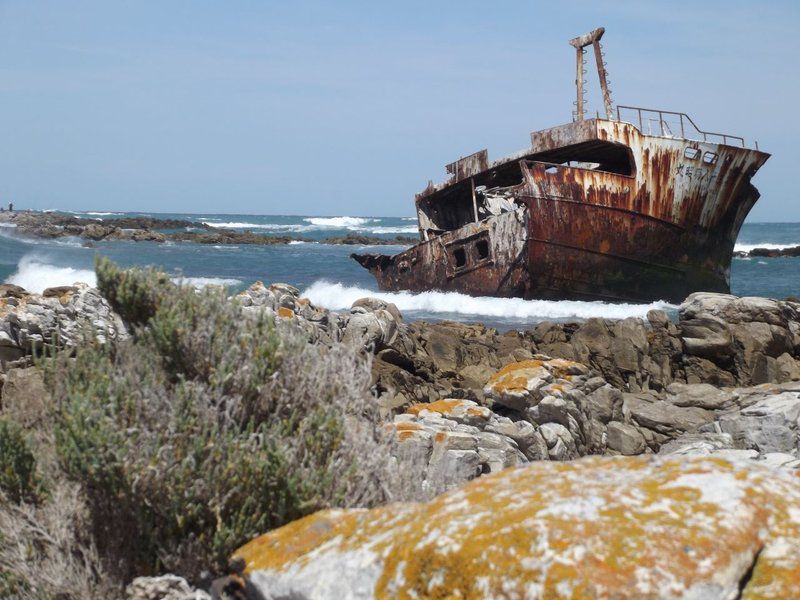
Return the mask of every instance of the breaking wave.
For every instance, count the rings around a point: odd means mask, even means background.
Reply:
[[[735,244],[734,251],[741,252],[749,252],[757,248],[761,248],[773,250],[781,250],[800,246],[800,242],[796,243],[785,244],[765,243],[747,244]]]
[[[286,230],[291,231],[303,226],[294,225],[264,224],[241,222],[223,222],[203,221],[203,224],[218,228],[241,229],[261,229],[278,231],[281,230]]]
[[[343,217],[314,217],[304,218],[303,221],[319,227],[334,228],[349,228],[358,227],[374,221],[374,219],[366,218],[342,216]]]
[[[528,300],[513,298],[474,297],[454,292],[425,292],[417,294],[406,292],[382,292],[320,280],[314,283],[302,293],[314,303],[331,310],[348,310],[355,300],[365,297],[377,297],[393,303],[402,311],[431,313],[469,315],[513,319],[527,319],[533,321],[548,319],[585,319],[593,317],[616,319],[631,317],[644,318],[650,309],[672,310],[675,306],[662,301],[645,304],[612,304],[603,302]]]
[[[378,226],[374,227],[370,227],[362,229],[360,228],[347,228],[350,229],[356,229],[366,231],[375,234],[390,234],[413,233],[418,233],[418,228],[414,226],[394,227],[386,226]]]
[[[50,264],[43,259],[34,255],[26,255],[20,261],[17,267],[17,271],[7,278],[5,282],[20,286],[31,292],[40,293],[45,289],[51,287],[72,285],[78,282],[86,283],[92,286],[96,286],[96,277],[94,271],[90,269],[81,269],[70,267],[63,267]]]
[[[196,287],[202,287],[210,285],[225,286],[233,286],[241,284],[242,280],[231,278],[207,277],[190,277],[181,276],[171,278],[174,283],[190,285]]]

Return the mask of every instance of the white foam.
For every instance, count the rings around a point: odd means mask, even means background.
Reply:
[[[418,228],[414,226],[396,227],[386,226],[377,226],[373,227],[368,227],[364,228],[356,227],[348,227],[348,229],[353,230],[366,231],[375,234],[391,234],[414,233],[418,233]]]
[[[300,245],[308,243],[308,242],[300,240],[292,240],[288,242],[290,246],[291,245]]]
[[[284,227],[293,227],[291,226],[284,226],[273,224],[258,224],[243,222],[217,222],[203,221],[204,224],[209,226],[221,228],[242,229],[280,229]]]
[[[85,213],[85,214],[95,216],[108,216],[117,214],[121,214],[122,213],[106,212],[96,212],[90,211]]]
[[[230,278],[204,277],[184,277],[172,277],[172,281],[178,284],[189,285],[196,287],[204,287],[210,285],[225,286],[229,286],[241,284],[241,280]]]
[[[773,250],[780,250],[800,246],[800,242],[787,244],[782,244],[768,243],[749,244],[735,244],[734,251],[741,252],[749,252],[757,248],[761,248]]]
[[[16,228],[18,224],[14,223],[0,222],[0,227],[12,228]]]
[[[403,217],[402,220],[407,221],[417,221],[417,217]]]
[[[374,219],[355,217],[342,216],[340,217],[312,217],[302,219],[306,222],[316,226],[330,228],[349,228],[358,227],[374,221]]]
[[[348,310],[355,300],[365,297],[377,297],[393,303],[402,311],[418,311],[430,313],[448,313],[531,320],[576,318],[583,319],[594,317],[617,319],[632,317],[644,318],[650,309],[675,309],[674,305],[659,301],[646,304],[612,304],[603,302],[528,300],[513,298],[474,297],[454,292],[425,292],[417,294],[406,292],[380,292],[321,280],[314,283],[302,293],[315,304],[333,310]]]
[[[47,263],[44,259],[34,255],[26,255],[20,260],[16,272],[7,278],[5,282],[20,286],[31,292],[40,293],[45,289],[50,287],[71,285],[77,282],[87,283],[91,286],[96,286],[96,277],[94,271],[90,269],[81,269],[70,267],[61,267]]]

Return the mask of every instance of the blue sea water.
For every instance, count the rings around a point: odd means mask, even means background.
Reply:
[[[608,304],[600,302],[528,301],[517,299],[474,298],[454,293],[429,292],[420,294],[379,292],[372,276],[349,257],[351,252],[369,251],[368,247],[319,244],[315,240],[352,233],[389,238],[399,235],[414,236],[417,230],[414,217],[396,218],[223,215],[154,214],[145,216],[182,219],[240,231],[248,230],[266,235],[302,236],[309,242],[269,246],[214,246],[191,243],[97,242],[91,248],[79,239],[38,240],[21,237],[10,227],[0,227],[0,281],[15,283],[33,291],[56,285],[67,285],[77,281],[94,282],[93,263],[96,254],[104,255],[125,266],[155,265],[172,275],[197,285],[212,283],[225,284],[236,291],[256,281],[289,283],[299,288],[316,304],[335,310],[347,309],[355,299],[369,295],[383,297],[395,303],[408,319],[452,319],[490,324],[501,327],[524,327],[546,319],[580,319],[595,316],[614,318],[645,315],[650,308],[675,309],[662,301],[649,304]],[[732,267],[732,293],[739,295],[755,295],[781,298],[800,295],[800,258],[735,258]],[[755,247],[784,247],[800,245],[800,223],[746,223],[737,242],[737,249],[744,250]],[[115,217],[144,215],[140,213],[87,212],[74,214],[83,218],[101,220]],[[388,253],[398,252],[403,246],[379,246],[371,250]]]

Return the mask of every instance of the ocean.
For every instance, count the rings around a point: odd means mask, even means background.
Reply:
[[[544,301],[513,299],[476,298],[454,293],[429,292],[420,294],[380,292],[370,274],[349,257],[350,252],[369,251],[395,253],[404,246],[350,246],[319,244],[315,240],[352,233],[377,237],[414,236],[417,231],[415,217],[331,217],[75,212],[75,216],[100,220],[128,216],[146,216],[187,220],[239,231],[250,230],[268,235],[302,236],[310,241],[271,246],[229,245],[214,246],[191,243],[163,243],[112,241],[95,243],[87,248],[83,240],[68,238],[45,240],[22,238],[10,227],[0,227],[0,281],[14,283],[32,291],[40,292],[47,287],[82,281],[94,284],[93,262],[96,254],[101,254],[125,266],[154,265],[167,272],[173,277],[195,285],[224,284],[236,292],[259,280],[267,283],[284,282],[298,287],[313,303],[334,310],[346,310],[358,297],[377,296],[395,303],[407,319],[454,320],[485,323],[502,329],[527,327],[543,320],[567,320],[593,317],[622,318],[630,316],[642,317],[653,307],[675,312],[676,307],[664,302],[645,304],[611,304],[600,302]],[[732,294],[783,298],[800,294],[800,258],[734,258],[731,277]],[[745,250],[757,247],[779,248],[800,245],[800,223],[745,223],[735,249]]]

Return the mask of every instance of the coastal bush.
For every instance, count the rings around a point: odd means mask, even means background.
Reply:
[[[37,502],[45,493],[44,486],[37,472],[37,461],[21,426],[3,417],[0,421],[0,490],[8,500],[16,503],[25,502]]]
[[[37,504],[15,503],[0,493],[0,598],[12,598],[16,600],[39,600],[45,598],[62,598],[66,600],[102,599],[116,597],[115,586],[103,570],[87,525],[86,507],[77,484],[57,480],[47,498]]]
[[[73,356],[60,355],[47,368],[47,381],[59,406],[55,429],[58,458],[68,476],[82,485],[91,513],[95,538],[108,566],[121,579],[168,570],[196,580],[205,569],[221,573],[231,552],[252,537],[326,506],[371,506],[389,499],[390,447],[369,395],[370,366],[366,359],[341,346],[331,349],[309,344],[303,334],[286,322],[279,326],[263,312],[247,313],[220,289],[173,285],[163,274],[140,270],[124,272],[107,261],[98,261],[98,281],[103,293],[133,328],[131,339],[114,344],[85,343]]]

